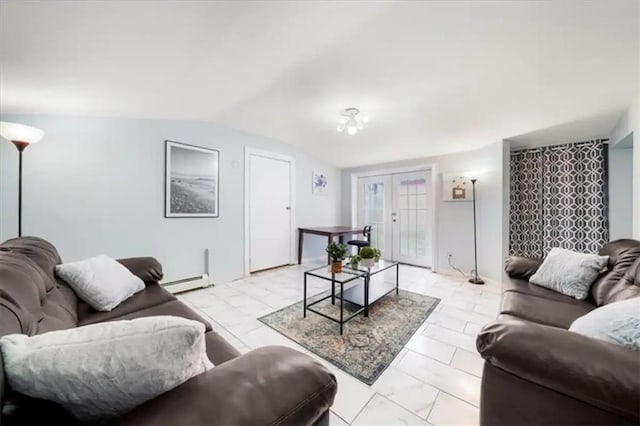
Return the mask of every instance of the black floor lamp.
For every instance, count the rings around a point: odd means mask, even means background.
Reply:
[[[14,144],[18,150],[19,154],[18,198],[18,237],[22,236],[22,154],[25,148],[30,145],[39,142],[44,135],[44,131],[33,127],[17,123],[9,122],[0,122],[0,136],[1,136]]]
[[[475,186],[477,179],[473,178],[475,179],[471,179],[472,184],[473,198],[473,214],[474,236],[474,276],[469,279],[469,283],[480,285],[485,283],[478,275],[477,268],[477,235],[476,212],[476,195]]]

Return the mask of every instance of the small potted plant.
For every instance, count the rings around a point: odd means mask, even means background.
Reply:
[[[347,251],[347,244],[333,242],[326,247],[326,251],[331,258],[331,273],[338,273],[342,272],[342,261],[345,259]]]
[[[380,259],[382,254],[380,250],[378,248],[374,248],[374,262],[377,263],[378,263]]]
[[[370,268],[374,266],[374,261],[375,253],[373,248],[369,247],[363,247],[360,251],[359,256],[360,254],[361,260],[360,264],[364,267]]]
[[[351,267],[355,269],[356,268],[357,268],[360,261],[361,261],[361,258],[358,254],[350,256],[349,262]]]

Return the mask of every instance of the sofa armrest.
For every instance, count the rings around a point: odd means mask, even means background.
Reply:
[[[163,276],[162,266],[154,257],[135,257],[133,258],[117,259],[117,261],[127,268],[132,273],[141,279],[144,283],[155,282],[159,282]]]
[[[508,276],[512,278],[516,278],[526,280],[528,281],[532,275],[536,272],[542,263],[543,259],[523,257],[519,256],[509,256],[506,261],[505,270]]]
[[[336,379],[326,368],[309,356],[289,348],[278,346],[267,346],[252,351],[233,359],[189,380],[176,388],[138,407],[120,419],[120,425],[156,425],[161,424],[188,425],[311,425],[333,404],[337,388]]]
[[[477,337],[477,349],[485,360],[492,365],[525,380],[623,416],[640,420],[640,354],[622,346],[584,336],[564,329],[521,321],[502,321],[485,326]]]

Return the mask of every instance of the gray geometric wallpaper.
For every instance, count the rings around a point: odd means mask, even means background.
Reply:
[[[531,257],[543,257],[554,247],[560,247],[586,253],[596,253],[609,239],[608,215],[607,154],[605,140],[591,141],[515,151],[511,153],[510,169],[511,175],[510,216],[510,254]]]

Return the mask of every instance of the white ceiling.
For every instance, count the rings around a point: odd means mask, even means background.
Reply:
[[[0,6],[1,48],[0,107],[3,113],[40,113],[170,119],[206,120],[290,143],[341,167],[467,150],[513,136],[576,121],[588,123],[573,130],[606,134],[638,90],[639,60],[639,2],[635,0],[502,2],[269,1],[258,2],[90,1],[2,1]],[[356,106],[371,118],[363,133],[351,137],[335,130],[340,109]]]

